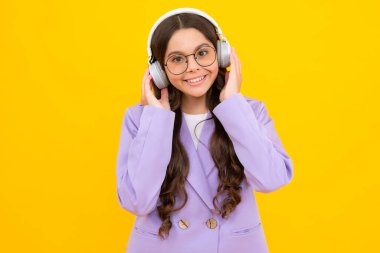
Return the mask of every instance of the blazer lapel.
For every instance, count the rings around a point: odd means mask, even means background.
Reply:
[[[207,177],[211,171],[214,166],[214,163],[209,152],[208,147],[208,143],[214,128],[213,127],[213,120],[211,119],[205,121],[201,132],[200,141],[198,145],[198,150],[196,150],[188,127],[184,116],[182,113],[182,123],[180,133],[181,140],[186,150],[189,157],[190,166],[188,175],[186,179],[203,201],[210,209],[214,209],[212,202],[213,195],[208,182]],[[212,115],[208,111],[207,118],[208,118]]]
[[[197,148],[196,152],[199,158],[205,173],[206,177],[208,177],[210,173],[215,166],[215,164],[211,156],[209,142],[213,133],[215,128],[214,121],[213,119],[209,119],[204,122],[204,124],[203,128],[201,132],[200,141],[198,145],[198,150]],[[212,116],[210,112],[207,113],[206,119],[211,117]]]

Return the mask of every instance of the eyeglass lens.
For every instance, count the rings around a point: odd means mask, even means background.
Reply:
[[[168,58],[166,65],[169,71],[174,74],[180,74],[186,71],[188,65],[188,61],[186,56],[180,54],[176,54]],[[194,53],[194,57],[196,62],[201,66],[206,67],[210,65],[215,61],[216,57],[216,53],[214,48],[206,46],[199,49]]]

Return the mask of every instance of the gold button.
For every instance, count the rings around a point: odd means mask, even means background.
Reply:
[[[206,223],[206,224],[208,228],[212,229],[216,228],[217,224],[217,221],[215,219],[211,218],[212,219],[208,219]]]
[[[182,219],[178,222],[178,226],[182,229],[187,229],[189,226],[189,221],[186,220],[186,219]]]

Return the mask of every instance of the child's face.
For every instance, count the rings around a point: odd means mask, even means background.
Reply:
[[[218,67],[217,56],[213,63],[209,66],[205,67],[200,66],[195,60],[193,55],[187,56],[188,65],[187,69],[182,74],[176,75],[170,72],[166,66],[165,71],[171,84],[172,84],[179,90],[184,93],[185,96],[198,97],[205,95],[208,90],[212,85],[216,78],[218,73]],[[174,51],[182,52],[179,55],[187,55],[195,53],[199,46],[203,44],[207,44],[209,50],[215,46],[200,32],[196,29],[192,28],[187,28],[185,29],[180,29],[174,33],[168,43],[167,49],[165,54],[164,63],[167,63],[167,60],[172,61],[174,56],[169,54]],[[205,78],[199,82],[193,83],[185,81],[196,78],[202,77],[205,76]],[[200,55],[205,55],[205,53],[198,51]],[[177,58],[176,61],[181,58]],[[178,53],[174,54],[178,55]]]

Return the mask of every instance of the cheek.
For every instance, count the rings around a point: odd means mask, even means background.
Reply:
[[[168,79],[171,84],[172,85],[179,90],[183,90],[182,77],[181,75],[178,76],[170,74],[167,74]]]
[[[168,77],[169,81],[173,84],[178,85],[181,83],[182,77],[179,75],[180,76],[170,75]]]
[[[216,78],[218,74],[219,68],[217,64],[211,69],[211,74],[214,80],[215,78],[216,80]]]

